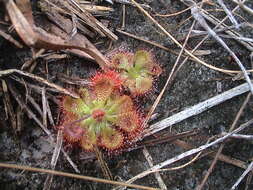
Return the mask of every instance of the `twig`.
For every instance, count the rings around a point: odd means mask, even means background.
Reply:
[[[116,31],[127,36],[140,41],[150,44],[166,51],[175,55],[179,55],[179,52],[174,50],[171,48],[166,47],[160,44],[153,41],[147,40],[145,38],[137,36],[128,32],[118,29],[116,29]],[[192,53],[195,55],[208,55],[206,54],[202,54],[204,53],[200,54],[202,53],[198,52],[202,50],[197,51],[196,49],[196,51]],[[183,57],[186,57],[186,55],[182,54]],[[191,58],[192,61],[196,61],[195,60]],[[208,54],[210,54],[209,52]],[[226,70],[225,71],[226,73]]]
[[[6,33],[0,29],[0,36],[1,36],[7,40],[12,43],[19,48],[23,48],[23,45],[21,44],[10,35]]]
[[[239,40],[247,42],[253,42],[253,39],[251,38],[243,37],[239,37],[235,36],[225,35],[219,34],[220,37],[226,38],[235,39],[239,41]]]
[[[198,104],[184,110],[167,118],[160,121],[152,125],[148,128],[146,129],[144,133],[145,133],[144,136],[148,136],[162,130],[179,122],[183,120],[203,112],[214,106],[219,104],[234,97],[242,94],[248,91],[249,91],[249,87],[247,83],[238,86],[211,98]]]
[[[55,126],[54,120],[52,114],[49,104],[49,102],[46,97],[46,102],[47,112],[50,124],[53,126]]]
[[[142,178],[148,175],[153,172],[153,171],[164,167],[176,162],[194,154],[195,154],[204,150],[219,143],[224,142],[224,140],[230,137],[230,135],[237,133],[241,131],[249,126],[253,124],[253,119],[252,119],[247,122],[243,124],[239,127],[233,131],[222,137],[217,139],[214,141],[208,144],[200,146],[200,147],[187,151],[176,156],[172,158],[160,163],[145,171],[139,174],[127,181],[125,182],[130,183],[131,183],[138,179]]]
[[[153,167],[154,166],[153,161],[153,160],[146,147],[144,145],[143,152],[143,153],[145,157],[148,162],[150,167]],[[155,175],[156,178],[161,189],[163,190],[167,190],[167,188],[160,174],[158,173],[160,172],[156,172]]]
[[[209,36],[210,35],[206,35],[195,47],[191,52],[193,53]],[[226,22],[227,17],[223,18],[220,22],[218,22],[214,25],[216,25],[214,28],[214,30],[220,27],[224,22],[225,20]],[[180,67],[177,69],[179,70],[181,66],[185,65],[183,64],[188,60],[189,56],[187,56],[180,65]],[[234,12],[240,7],[238,6],[236,7],[231,11]],[[228,28],[229,27],[224,27],[223,25],[222,29]],[[184,1],[182,0],[181,1],[184,3]],[[209,68],[211,68],[210,66]]]
[[[202,152],[199,152],[195,157],[188,162],[179,166],[170,168],[160,169],[155,170],[152,172],[160,172],[173,171],[181,169],[186,167],[197,160],[200,156]]]
[[[218,29],[219,26],[220,24],[221,25],[224,19],[220,22],[219,21],[219,25],[214,26],[216,27],[212,29],[217,33],[221,33],[224,32],[228,30],[234,29],[235,27],[234,25],[230,26],[223,27]],[[209,33],[207,31],[197,30],[191,30],[193,31],[193,36],[191,37],[195,37],[194,35],[204,35]],[[246,22],[243,22],[239,24],[238,23],[239,27],[245,27],[250,25]],[[233,37],[230,34],[231,38]],[[232,12],[234,12],[233,10],[235,9],[233,9]],[[183,35],[184,37],[184,32]]]
[[[249,173],[246,181],[245,190],[249,190],[251,181],[252,180],[253,172]]]
[[[205,18],[209,21],[215,25],[215,28],[219,28],[218,27],[222,29],[229,27],[223,23],[228,18],[226,17],[220,21],[216,18],[210,14],[206,10],[202,9],[203,13],[202,13]],[[241,40],[237,41],[250,51],[253,51],[253,44],[249,42],[239,41]],[[227,30],[224,32],[231,36],[240,37],[241,37],[241,35],[235,31],[229,30]],[[190,0],[181,0],[181,2],[182,2],[187,5],[187,6],[192,7],[192,1]],[[235,12],[239,7],[240,6],[236,6],[231,12]],[[243,2],[247,1],[245,0],[241,1]]]
[[[122,6],[122,17],[121,30],[124,30],[126,25],[125,23],[126,21],[126,7],[124,3]]]
[[[64,155],[67,160],[73,168],[74,169],[76,173],[80,173],[79,169],[78,169],[76,164],[72,161],[68,154],[62,149],[61,150],[61,151]]]
[[[24,70],[32,65],[36,59],[40,57],[45,51],[45,49],[40,49],[39,51],[35,53],[31,59],[27,61],[22,65],[21,70]]]
[[[48,86],[56,89],[60,92],[68,95],[74,98],[79,98],[79,95],[75,94],[77,93],[71,92],[55,84],[51,83],[45,79],[30,73],[23,71],[15,69],[8,69],[6,70],[0,71],[0,77],[1,77],[15,73],[21,74],[21,75],[32,78],[32,79],[37,80],[37,81],[47,85]]]
[[[233,134],[233,136],[232,134],[230,138],[240,139],[252,141],[253,139],[253,135],[249,135],[237,134]],[[226,135],[228,133],[225,132],[223,133],[222,134],[222,135]]]
[[[42,89],[42,103],[43,117],[42,115],[43,124],[46,128],[47,126],[47,112],[46,97],[46,91],[44,86]]]
[[[197,190],[201,190],[204,186],[215,165],[225,145],[225,143],[223,143],[219,148],[215,156],[213,161],[212,162],[212,163],[209,168],[208,171],[204,177],[201,183],[198,187]],[[243,112],[243,111],[248,103],[249,99],[250,101],[251,93],[249,93],[244,101],[237,114],[231,126],[230,127],[229,131],[230,133],[234,129],[240,118]]]
[[[234,158],[229,157],[221,153],[218,157],[218,160],[224,162],[228,164],[230,164],[243,169],[246,169],[245,164],[246,163],[242,161]],[[195,147],[189,144],[184,141],[180,140],[176,139],[178,140],[172,141],[172,144],[176,145],[186,150],[189,150],[194,148]],[[212,158],[214,158],[216,156],[216,152],[211,151],[209,152],[211,154],[208,154],[208,151],[207,153],[207,157],[208,156]]]
[[[62,132],[60,129],[57,134],[57,138],[56,147],[55,147],[51,162],[51,167],[54,169],[56,165],[60,152],[62,146],[63,138]]]
[[[31,117],[43,130],[49,137],[51,141],[51,145],[54,146],[55,146],[54,139],[52,136],[51,132],[46,128],[45,127],[39,120],[34,113],[30,110],[28,106],[23,103],[21,99],[22,99],[20,95],[17,93],[15,89],[12,85],[8,84],[9,89],[13,96],[14,97],[21,108],[22,109],[26,111],[29,117]],[[60,150],[64,153],[64,155],[69,162],[73,168],[77,173],[81,173],[80,172],[77,167],[70,158],[64,150]]]
[[[240,0],[239,1],[235,0],[232,0],[233,2],[240,6],[240,8],[241,8],[250,14],[253,15],[253,10],[247,6],[243,4],[244,3]]]
[[[169,17],[176,16],[185,12],[191,9],[191,7],[189,7],[187,8],[182,10],[174,13],[168,14],[163,14],[165,15],[160,14],[156,14],[153,16],[162,17]]]
[[[206,30],[207,30],[210,35],[226,49],[234,59],[242,71],[244,76],[246,80],[249,85],[251,93],[253,94],[253,86],[248,75],[246,70],[245,69],[243,65],[236,55],[234,53],[220,37],[211,29],[205,20],[201,12],[194,1],[190,0],[186,0],[189,1],[191,1],[195,6],[191,9],[192,13],[193,16],[196,21]]]
[[[6,113],[7,111],[6,115],[8,116],[8,114],[11,122],[11,125],[15,134],[17,133],[17,122],[13,107],[11,103],[11,101],[10,96],[8,91],[8,87],[5,80],[2,80],[2,85],[1,85],[3,90],[4,98],[5,99],[3,99],[6,106]]]
[[[203,15],[207,20],[215,25],[219,24],[221,22],[218,19],[213,16],[203,9],[202,10],[203,12],[202,13]],[[253,43],[249,42],[241,41],[242,40],[237,40],[237,42],[241,44],[250,51],[253,51]],[[240,37],[242,37],[239,33],[233,30],[227,30],[224,32],[231,36]],[[218,27],[222,28],[227,27],[227,25],[223,23]],[[237,7],[234,9],[235,10]],[[246,0],[242,0],[244,1]]]
[[[148,187],[139,185],[129,184],[121,182],[109,180],[98,178],[87,176],[79,175],[71,173],[61,172],[62,171],[57,171],[46,169],[32,167],[19,165],[14,164],[0,163],[0,167],[16,169],[29,171],[33,172],[37,172],[50,174],[67,177],[79,179],[86,180],[90,181],[103,183],[115,185],[125,186],[139,189],[150,190],[157,190],[156,188]]]
[[[114,2],[123,4],[128,5],[134,6],[135,8],[135,4],[130,1],[132,0],[113,0]],[[149,5],[145,4],[140,4],[141,7],[148,10],[152,10],[152,9]]]
[[[32,98],[28,93],[26,96],[27,99],[37,111],[41,116],[42,118],[43,116],[43,112],[40,107],[42,107],[34,100],[33,96]]]
[[[195,23],[194,21],[191,27],[184,43],[176,60],[176,61],[173,66],[167,79],[165,84],[163,88],[156,99],[148,113],[146,117],[144,123],[143,121],[143,126],[145,126],[149,120],[156,108],[159,103],[159,102],[161,99],[167,87],[171,81],[173,75],[176,69],[176,67],[177,67],[182,54],[187,43],[192,30],[195,25]]]
[[[226,6],[223,1],[224,0],[217,0],[217,1],[224,10],[227,15],[232,23],[233,23],[238,30],[239,27],[238,23],[231,12]]]
[[[104,174],[104,177],[110,180],[114,179],[113,178],[112,174],[107,164],[103,158],[102,152],[101,152],[97,146],[95,146],[94,149],[94,151],[96,155],[96,157],[99,163],[102,170],[103,176]]]
[[[248,167],[243,173],[240,177],[232,187],[231,190],[235,190],[236,188],[244,178],[253,168],[253,160],[249,165]]]
[[[181,48],[183,48],[182,44],[181,44],[167,31],[152,17],[151,17],[149,13],[142,8],[135,0],[131,0],[136,6],[139,9],[155,24],[172,40],[175,44]],[[224,70],[211,66],[206,63],[205,62],[194,55],[188,50],[186,49],[184,49],[184,52],[189,56],[193,58],[196,62],[205,66],[212,69],[220,72],[224,72]],[[229,71],[231,72],[226,72],[229,73],[237,73],[233,71]]]
[[[56,144],[53,154],[51,161],[51,169],[54,170],[59,157],[62,145],[63,140],[62,131],[60,130],[58,130]],[[46,179],[44,183],[44,185],[43,190],[50,190],[53,179],[53,175],[51,174],[49,174]]]
[[[33,119],[43,130],[47,135],[51,136],[51,132],[42,124],[33,112],[29,109],[27,105],[22,102],[22,100],[21,95],[17,93],[16,89],[9,83],[8,86],[10,91],[17,102],[22,109],[26,110],[27,113],[29,117]]]

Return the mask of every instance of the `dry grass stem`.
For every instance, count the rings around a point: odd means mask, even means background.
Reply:
[[[240,9],[241,8],[250,14],[253,15],[253,10],[247,6],[243,4],[245,3],[244,2],[240,0],[239,1],[237,0],[231,0],[238,5],[239,7],[240,5]]]
[[[212,162],[212,163],[209,168],[208,171],[204,177],[201,183],[198,187],[197,190],[199,190],[203,189],[204,186],[215,165],[225,145],[225,143],[223,143],[219,148],[215,156],[213,161]],[[243,112],[243,111],[248,103],[250,99],[251,95],[251,93],[249,93],[245,99],[236,116],[231,126],[230,127],[229,132],[233,131],[239,120]],[[233,136],[232,134],[231,138]]]
[[[234,134],[229,138],[232,138],[246,140],[252,141],[253,139],[253,135],[248,135],[238,134]],[[226,135],[228,133],[225,132],[223,133],[222,134],[222,135]]]
[[[166,47],[153,41],[147,40],[142,37],[137,36],[128,32],[123,31],[119,29],[116,29],[116,31],[127,36],[140,41],[147,43],[164,50],[175,55],[179,55],[179,52],[174,50],[171,48]],[[202,52],[204,51],[198,50],[197,50],[192,53],[195,55],[209,55],[210,53],[210,51],[206,51],[206,49],[204,53]],[[182,54],[183,57],[186,57],[186,55]],[[191,58],[190,58],[193,62],[195,60]]]
[[[56,145],[54,149],[53,155],[51,161],[51,169],[54,170],[56,166],[60,153],[63,141],[63,138],[62,131],[59,130],[57,134]],[[53,175],[51,174],[49,174],[46,179],[44,183],[44,185],[43,190],[50,190],[53,179]]]
[[[195,3],[195,2],[192,1],[193,5],[196,5],[190,10],[192,10],[192,14],[194,18],[209,34],[211,36],[225,48],[234,59],[242,71],[245,78],[245,79],[249,85],[251,93],[253,94],[253,86],[251,82],[247,72],[245,68],[241,62],[235,54],[221,38],[211,29],[205,20],[200,10]]]
[[[109,184],[116,185],[124,186],[129,187],[146,190],[157,190],[156,188],[148,187],[139,185],[123,183],[123,182],[114,181],[98,178],[87,176],[80,175],[69,173],[57,171],[46,169],[37,168],[33,167],[18,165],[14,164],[0,163],[0,167],[7,168],[9,168],[23,170],[34,172],[46,173],[49,174],[61,176],[73,178],[85,180],[96,182]]]
[[[253,160],[248,166],[248,167],[243,173],[240,177],[232,187],[231,190],[235,190],[243,179],[244,179],[247,174],[253,170]]]
[[[112,174],[107,164],[103,158],[103,154],[102,153],[96,145],[95,147],[95,151],[96,157],[98,160],[104,176],[106,178],[109,180],[112,180],[113,178]]]
[[[126,5],[130,5],[136,7],[136,5],[135,4],[130,1],[132,0],[112,0],[116,3],[125,4]],[[152,9],[149,5],[145,4],[139,4],[141,7],[147,10],[152,10]]]
[[[217,1],[224,10],[227,15],[232,23],[234,25],[235,25],[236,28],[239,28],[237,20],[236,20],[231,12],[226,6],[223,1],[224,0],[217,0]]]
[[[13,37],[2,30],[0,28],[0,36],[1,36],[7,40],[12,43],[17,47],[19,48],[23,48],[23,45],[13,38]]]
[[[13,0],[0,0],[4,11],[0,19],[0,38],[3,37],[12,48],[22,48],[24,44],[30,49],[19,50],[10,56],[4,54],[0,58],[4,63],[0,71],[1,87],[3,102],[2,108],[6,113],[3,124],[12,127],[16,136],[27,124],[25,120],[26,116],[37,124],[47,136],[47,140],[53,148],[49,169],[36,168],[24,165],[0,163],[0,168],[15,169],[21,170],[22,183],[28,177],[22,172],[44,173],[45,177],[43,190],[49,190],[58,183],[57,176],[86,180],[85,185],[96,187],[103,185],[93,186],[90,182],[107,184],[104,188],[108,187],[114,190],[130,188],[137,189],[157,189],[153,187],[131,184],[137,180],[144,184],[153,184],[144,177],[151,174],[156,185],[163,190],[167,190],[171,183],[175,186],[182,185],[181,181],[172,182],[164,179],[176,179],[186,173],[187,180],[193,178],[187,171],[198,165],[197,160],[209,160],[211,164],[203,163],[208,172],[194,174],[200,181],[194,182],[196,190],[205,190],[214,169],[219,167],[218,161],[235,167],[239,178],[230,184],[231,190],[238,189],[243,180],[245,190],[250,190],[253,173],[253,162],[251,158],[245,158],[241,155],[237,158],[223,152],[226,142],[241,140],[244,144],[253,141],[253,135],[247,132],[253,129],[253,119],[249,117],[252,110],[246,108],[252,103],[250,99],[253,93],[253,62],[253,39],[247,30],[253,26],[249,21],[253,11],[248,0],[217,1],[205,0],[182,0],[175,2],[159,0],[160,4],[151,0],[141,4],[134,0],[105,0],[104,4],[83,0],[40,0],[35,2],[28,0],[17,1]],[[78,118],[71,112],[67,118],[62,118],[69,110],[62,111],[62,103],[76,110],[75,105],[69,105],[68,98],[64,99],[61,94],[80,99],[86,92],[76,93],[78,88],[84,88],[90,92],[93,91],[94,82],[86,79],[96,69],[87,64],[83,67],[82,61],[84,57],[89,63],[97,63],[102,72],[113,69],[110,62],[114,61],[124,66],[125,62],[135,62],[139,58],[136,52],[133,59],[124,56],[132,55],[135,47],[142,48],[139,42],[129,39],[126,45],[117,44],[129,37],[156,47],[154,53],[162,68],[166,69],[161,78],[154,77],[154,81],[159,80],[156,84],[150,83],[158,97],[150,95],[137,97],[131,94],[129,88],[122,87],[118,92],[134,99],[134,104],[140,111],[140,124],[143,128],[136,130],[137,138],[131,134],[124,134],[119,141],[127,141],[127,146],[122,146],[116,154],[139,149],[144,156],[141,162],[128,162],[124,155],[116,156],[117,166],[111,165],[112,154],[94,145],[93,153],[81,152],[74,150],[75,158],[86,164],[90,159],[97,160],[101,168],[97,171],[83,166],[81,172],[63,148],[64,136],[66,141],[77,141],[62,133],[69,129],[73,134],[83,120],[98,120],[90,113]],[[240,109],[219,106],[225,102],[246,93]],[[73,169],[72,173],[58,171],[64,168],[58,161],[61,152]],[[222,109],[210,115],[207,121],[198,115],[217,105]],[[166,152],[161,155],[151,155],[161,148],[161,143],[166,143],[166,149],[171,150],[170,142],[175,149],[173,154]],[[83,169],[102,176],[106,179],[80,175]],[[100,51],[104,52],[116,45],[115,54],[104,55]],[[56,62],[65,65],[58,72],[64,71],[68,74],[54,73],[60,65],[51,65]],[[171,104],[172,110],[164,110],[164,105],[159,106],[164,96],[164,103]],[[146,99],[155,101],[147,114]],[[231,118],[226,118],[227,114],[235,115],[233,123],[225,126],[222,124],[229,122]],[[14,31],[23,43],[15,40],[10,34]],[[185,121],[181,129],[172,127],[181,121]],[[166,94],[176,79],[180,81],[173,86],[173,92]],[[57,138],[49,126],[54,126],[58,129]],[[82,142],[88,136],[81,128]],[[29,154],[36,156],[29,148],[22,158]],[[151,119],[155,110],[159,113],[155,120]],[[103,139],[99,136],[96,141],[100,147]],[[141,32],[141,36],[123,30]],[[248,55],[251,51],[250,60],[251,68],[248,67]],[[42,134],[33,131],[28,137]],[[114,44],[118,37],[115,31],[123,38]],[[127,69],[123,68],[127,73],[139,75]],[[72,60],[70,53],[80,57]],[[148,4],[157,6],[154,12]],[[0,46],[5,47],[5,43],[0,39]],[[187,118],[197,116],[193,122]],[[204,128],[194,127],[199,124],[203,124]],[[239,102],[232,102],[232,106],[237,106]],[[7,48],[4,53],[13,53]],[[20,92],[15,84],[21,85]],[[120,4],[115,9],[113,3]],[[136,8],[139,13],[130,11]],[[138,171],[139,165],[145,168]],[[199,65],[184,64],[190,62]],[[122,72],[119,67],[115,72]],[[122,82],[129,82],[123,77]],[[247,80],[240,85],[240,80]],[[243,115],[246,109],[250,112]],[[109,153],[108,159],[103,156]],[[122,176],[117,176],[118,170]],[[242,49],[237,48],[241,43]],[[222,187],[227,184],[218,184]],[[216,126],[219,121],[223,123]],[[133,176],[127,175],[133,172]],[[192,106],[188,107],[189,101]],[[22,161],[27,162],[25,157]],[[115,181],[116,177],[121,180]],[[206,90],[203,95],[202,90]],[[209,188],[213,188],[212,183]]]
[[[185,9],[174,13],[168,14],[156,14],[153,16],[164,17],[170,17],[179,15],[191,9],[191,7],[189,7]]]
[[[152,167],[154,166],[153,161],[153,160],[146,147],[144,145],[143,151],[142,151],[145,157],[148,162],[149,166]],[[158,173],[160,172],[155,172],[155,178],[156,178],[161,189],[162,190],[167,190],[167,188],[160,174]]]
[[[51,142],[52,147],[53,146],[55,146],[54,139],[51,133],[41,122],[32,111],[24,102],[23,104],[22,98],[20,94],[18,94],[17,90],[10,84],[8,84],[10,91],[17,102],[21,108],[21,109],[26,111],[29,118],[32,118],[42,129],[49,137]],[[74,169],[77,173],[81,173],[80,172],[77,167],[64,150],[60,150],[64,153],[64,155],[70,164]]]
[[[187,151],[176,156],[172,158],[160,163],[145,171],[126,181],[126,183],[131,183],[150,174],[151,173],[156,170],[164,167],[176,162],[194,154],[198,153],[202,151],[219,143],[224,142],[224,140],[230,137],[230,135],[237,133],[250,126],[253,124],[253,119],[252,119],[247,122],[243,124],[239,127],[233,131],[222,137],[217,139],[214,141],[205,145],[203,145],[197,148]]]
[[[171,81],[173,75],[176,69],[176,67],[177,67],[182,54],[187,43],[192,30],[195,24],[195,22],[193,22],[193,23],[186,38],[186,40],[185,40],[181,50],[180,51],[180,52],[172,68],[165,84],[163,88],[156,99],[148,113],[146,117],[144,123],[143,121],[143,126],[146,126],[150,118],[155,110],[161,99],[168,85]]]
[[[126,7],[124,3],[122,6],[122,19],[121,30],[124,30],[126,25],[125,23],[126,21]]]
[[[245,189],[245,190],[249,190],[251,185],[250,185],[252,178],[253,174],[251,171],[248,175],[246,182]]]
[[[216,18],[203,9],[202,8],[202,13],[203,17],[213,24],[216,25],[220,23],[220,21]],[[248,42],[237,40],[237,42],[241,44],[250,51],[253,51],[253,43],[249,42]],[[233,30],[227,30],[224,32],[231,36],[238,37],[242,37],[241,34]],[[226,27],[228,26],[223,23],[219,26],[221,28]],[[236,8],[233,9],[236,10]],[[236,41],[236,38],[235,39]]]
[[[242,94],[248,91],[249,91],[249,87],[247,83],[238,86],[220,94],[209,99],[205,101],[199,103],[178,113],[171,116],[154,124],[145,130],[145,136],[148,136],[171,126],[188,118],[194,116],[207,110],[212,107],[232,98]]]
[[[27,61],[22,65],[21,70],[24,70],[31,66],[37,58],[41,56],[45,51],[45,49],[40,49],[31,59]]]
[[[49,102],[46,97],[46,101],[45,99],[46,103],[46,105],[47,113],[49,121],[52,126],[55,126],[55,124],[52,114],[51,109],[49,105]]]
[[[43,114],[42,118],[43,124],[46,128],[47,126],[47,111],[46,96],[46,91],[44,87],[42,89],[42,95],[41,93],[42,101],[42,106]]]
[[[142,12],[156,25],[164,32],[175,44],[181,48],[183,48],[182,44],[181,44],[166,30],[152,17],[151,17],[149,13],[142,8],[135,0],[131,0],[136,6]],[[192,54],[189,50],[185,49],[184,48],[184,52],[195,60],[195,62],[196,62],[205,66],[216,71],[227,73],[237,73],[237,71],[224,71],[223,69],[217,68],[208,64],[199,58]],[[248,72],[252,72],[253,70],[248,70]]]
[[[64,88],[61,87],[53,83],[48,82],[46,79],[40,77],[30,73],[23,71],[15,69],[9,69],[1,71],[0,72],[0,77],[5,77],[3,76],[9,75],[15,73],[17,73],[24,76],[31,78],[48,86],[56,89],[60,92],[68,95],[74,98],[79,98],[79,95],[75,94],[77,93],[71,92],[69,91]]]
[[[218,160],[237,167],[244,169],[246,169],[246,163],[238,159],[232,158],[223,154],[221,154],[218,156]],[[184,141],[180,140],[176,139],[178,140],[172,141],[172,144],[174,144],[186,150],[189,150],[195,148],[195,147]],[[216,152],[212,151],[207,151],[206,156],[211,157],[209,158],[214,158],[216,156]],[[205,155],[204,152],[203,155]]]
[[[26,98],[31,104],[34,108],[41,116],[42,118],[43,116],[43,111],[41,110],[41,106],[35,101],[33,97],[32,97],[28,94],[27,93]]]
[[[1,80],[2,82],[2,86],[4,97],[3,101],[6,106],[6,114],[7,118],[9,116],[11,123],[12,128],[15,134],[16,132],[17,134],[17,122],[15,114],[12,103],[11,102],[10,95],[9,93],[7,84],[5,80]]]

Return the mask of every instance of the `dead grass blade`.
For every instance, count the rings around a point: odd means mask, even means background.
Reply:
[[[146,147],[144,145],[143,151],[142,151],[145,157],[148,162],[150,167],[153,167],[154,166],[152,157],[151,156]],[[161,189],[162,190],[167,190],[167,188],[160,174],[159,173],[158,171],[157,173],[156,171],[155,176]]]
[[[233,26],[234,24],[236,28],[239,28],[239,25],[237,21],[234,17],[232,13],[231,12],[224,3],[223,0],[218,0],[218,2],[220,5],[224,10],[227,15],[232,23],[233,23]]]
[[[232,0],[233,2],[240,6],[240,8],[241,8],[250,14],[253,15],[253,10],[247,6],[243,4],[245,3],[240,0],[239,1],[237,0]]]
[[[219,148],[215,156],[213,161],[208,170],[201,183],[198,187],[197,190],[199,190],[203,189],[204,186],[215,165],[219,156],[221,153],[225,145],[225,143],[223,143]],[[242,105],[237,114],[229,130],[230,133],[233,129],[234,129],[238,122],[240,117],[241,117],[242,113],[246,106],[251,96],[251,94],[249,93]]]
[[[253,124],[253,119],[252,119],[247,122],[243,124],[239,127],[233,131],[222,137],[217,139],[214,141],[205,145],[203,145],[197,148],[187,151],[176,156],[172,158],[160,163],[145,171],[126,181],[126,183],[131,183],[150,174],[159,169],[169,165],[185,158],[189,156],[193,155],[202,151],[219,143],[224,142],[224,140],[228,138],[233,134],[237,133],[250,126]]]
[[[239,134],[234,134],[229,138],[239,139],[252,141],[253,139],[253,135],[249,135]],[[222,135],[226,135],[228,133],[225,132],[223,133],[222,134]]]
[[[2,80],[2,86],[4,97],[3,101],[6,106],[6,115],[9,116],[11,123],[12,128],[15,134],[17,133],[17,125],[16,118],[12,103],[11,102],[10,95],[8,89],[8,87],[5,80]]]
[[[227,25],[223,23],[222,24],[218,24],[221,22],[219,20],[206,11],[207,10],[202,9],[202,13],[205,18],[206,19],[210,22],[215,25],[219,25],[219,28],[223,29],[224,28],[228,27]],[[237,40],[237,42],[241,44],[250,51],[253,51],[253,43],[249,42],[241,41],[242,40]],[[233,37],[242,37],[239,33],[234,30],[227,30],[224,32]],[[238,6],[234,8],[232,12],[235,12],[233,11],[237,9],[240,7]],[[244,3],[245,0],[243,0]],[[235,39],[236,41],[236,38]]]
[[[243,169],[246,169],[246,163],[238,159],[234,158],[232,158],[223,154],[221,154],[218,156],[218,160],[224,162],[228,164],[230,164]],[[172,144],[174,144],[186,150],[189,150],[194,148],[194,146],[190,145],[191,144],[185,142],[185,141],[180,140],[176,139],[178,140],[172,141]],[[206,156],[211,157],[209,158],[214,158],[216,156],[216,152],[212,151],[207,151]]]
[[[144,136],[148,136],[162,130],[175,124],[183,120],[196,115],[212,107],[221,103],[234,97],[242,94],[248,91],[249,91],[249,87],[247,83],[238,86],[220,94],[209,99],[205,101],[199,103],[176,114],[173,115],[150,126],[144,132]]]
[[[106,162],[103,158],[103,154],[102,153],[96,145],[95,147],[95,151],[96,157],[99,163],[102,170],[102,172],[105,178],[109,179],[107,180],[112,180],[113,178],[112,174]]]
[[[89,25],[98,32],[105,35],[106,36],[115,41],[118,40],[118,37],[107,28],[93,16],[89,12],[85,10],[74,0],[69,0],[65,1],[61,1],[62,5],[63,5],[73,13],[74,13],[80,17],[81,18],[82,18],[85,23]],[[46,0],[47,2],[49,1],[47,0]]]
[[[247,168],[236,182],[232,187],[231,190],[235,190],[240,183],[245,177],[248,173],[252,171],[253,167],[253,160],[248,166]]]
[[[195,22],[193,22],[185,40],[181,50],[173,66],[167,79],[165,84],[155,101],[148,113],[146,117],[144,123],[143,121],[143,126],[146,126],[150,118],[155,110],[161,99],[167,87],[173,78],[173,76],[175,72],[182,54],[188,41],[190,35],[195,24]]]
[[[48,33],[42,29],[33,25],[31,25],[21,12],[13,1],[14,0],[7,0],[9,1],[4,1],[6,8],[11,20],[14,27],[17,32],[21,38],[28,46],[33,47],[54,50],[73,49],[77,49],[83,51],[88,54],[96,60],[103,70],[106,68],[108,64],[108,60],[90,44],[86,43],[81,46],[78,46],[74,44],[68,43],[61,38]]]
[[[154,24],[158,26],[158,28],[170,38],[178,47],[183,48],[182,44],[181,44],[167,31],[151,16],[150,15],[147,11],[142,8],[135,0],[131,0],[141,12],[149,18]],[[237,73],[237,71],[230,71],[214,67],[208,64],[191,53],[189,50],[185,49],[184,48],[184,52],[189,56],[195,60],[195,62],[196,62],[205,66],[216,71],[222,72],[225,73]],[[246,72],[253,72],[253,70],[249,70]]]
[[[253,94],[253,86],[251,82],[249,77],[245,68],[241,62],[235,54],[228,46],[209,26],[205,20],[204,17],[201,12],[199,6],[198,8],[196,4],[194,1],[190,0],[187,1],[190,2],[194,5],[192,9],[192,12],[193,18],[208,32],[210,36],[211,36],[226,49],[229,53],[234,59],[242,71],[243,75],[244,75],[245,79],[249,85],[251,93]]]
[[[5,77],[3,76],[9,75],[14,73],[18,73],[19,74],[33,79],[46,85],[55,89],[60,92],[68,95],[74,98],[79,98],[79,95],[73,92],[71,92],[53,83],[48,82],[46,79],[40,77],[30,73],[23,71],[15,69],[9,69],[1,71],[0,72],[0,77]]]
[[[46,96],[46,91],[44,86],[42,89],[42,95],[41,93],[42,101],[42,108],[43,114],[42,116],[43,124],[46,128],[47,126],[47,111]]]
[[[146,190],[157,190],[156,188],[148,187],[139,185],[129,184],[121,182],[108,180],[104,179],[87,176],[80,175],[69,173],[57,171],[46,169],[37,168],[33,167],[18,165],[14,164],[0,163],[0,167],[7,168],[9,168],[23,170],[34,172],[46,173],[49,174],[61,176],[73,178],[85,180],[96,182],[109,184],[116,185],[124,186],[129,187]]]
[[[50,139],[51,145],[55,147],[55,142],[53,137],[51,133],[41,122],[32,111],[22,100],[22,98],[21,96],[14,87],[10,84],[8,84],[8,87],[13,96],[21,108],[23,110],[27,112],[28,117],[33,119],[42,129],[49,137]],[[74,169],[77,173],[81,173],[80,172],[77,167],[70,158],[67,154],[62,148],[61,150],[66,158],[70,164]]]
[[[16,40],[10,35],[6,33],[1,29],[0,30],[0,36],[1,36],[7,40],[12,43],[17,47],[19,48],[23,48],[23,45]]]
[[[61,149],[63,141],[63,137],[62,132],[60,129],[57,134],[56,144],[53,154],[51,161],[51,169],[54,170],[56,166]],[[44,185],[43,190],[50,190],[53,179],[53,175],[51,174],[49,174],[46,179],[44,183]]]

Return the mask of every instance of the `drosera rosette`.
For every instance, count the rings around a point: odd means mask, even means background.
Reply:
[[[161,67],[157,64],[152,53],[146,50],[139,50],[134,53],[132,53],[128,51],[120,50],[121,51],[116,51],[110,55],[109,56],[111,63],[112,68],[113,68],[119,72],[120,76],[123,81],[123,85],[128,88],[133,95],[143,95],[152,90],[153,85],[155,78],[159,76],[160,75],[162,71]]]
[[[120,94],[121,83],[122,83],[116,72],[107,70],[109,71],[99,72],[91,78],[92,87],[88,89],[86,88],[82,88],[78,91],[81,98],[75,99],[69,96],[63,97],[62,104],[62,111],[63,121],[61,127],[66,141],[70,143],[77,143],[85,150],[90,151],[94,151],[97,146],[105,149],[111,153],[116,153],[136,139],[141,133],[141,120],[132,100],[129,96]]]

